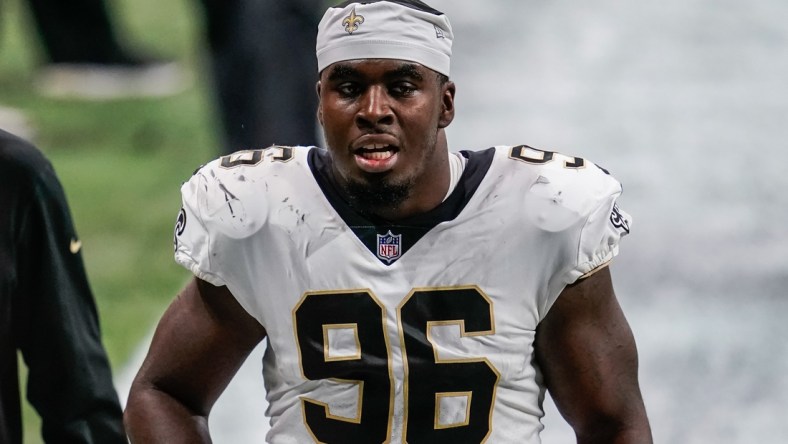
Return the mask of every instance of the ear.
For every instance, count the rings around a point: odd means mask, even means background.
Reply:
[[[445,128],[453,121],[455,113],[454,100],[456,89],[454,82],[448,80],[441,88],[441,112],[439,120],[439,128]]]
[[[323,124],[323,114],[322,110],[321,89],[321,82],[317,80],[316,87],[316,92],[318,97],[317,116],[319,122],[322,127]]]

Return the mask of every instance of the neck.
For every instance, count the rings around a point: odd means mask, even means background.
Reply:
[[[429,166],[416,181],[410,190],[408,197],[399,205],[395,207],[382,207],[371,209],[370,213],[387,220],[395,221],[430,211],[442,203],[447,193],[450,185],[450,172],[448,144],[445,132],[442,128],[437,134],[436,145],[431,157],[424,160]]]
[[[412,176],[410,181],[397,184],[373,183],[348,182],[343,179],[336,168],[330,167],[329,176],[339,192],[352,207],[360,213],[390,221],[402,220],[435,209],[445,198],[450,186],[451,177],[447,139],[442,128],[436,133],[435,146],[425,158],[421,159],[420,169]]]

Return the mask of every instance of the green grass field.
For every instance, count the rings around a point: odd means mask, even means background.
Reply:
[[[36,131],[33,141],[51,160],[62,181],[83,246],[83,254],[99,310],[104,342],[114,370],[121,368],[136,345],[153,326],[189,273],[172,261],[172,227],[180,204],[179,187],[198,166],[217,154],[217,128],[202,57],[203,44],[198,2],[187,0],[160,2],[153,0],[109,0],[120,33],[131,43],[164,56],[178,59],[192,74],[193,82],[185,92],[170,98],[93,102],[46,99],[36,94],[31,81],[40,60],[41,49],[23,1],[3,1],[0,19],[0,105],[20,109],[30,118]],[[25,406],[25,443],[40,443],[39,422],[32,410]]]

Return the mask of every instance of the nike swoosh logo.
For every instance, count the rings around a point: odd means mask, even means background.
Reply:
[[[82,246],[82,245],[81,241],[76,239],[72,239],[70,243],[69,249],[72,254],[77,254],[80,250]]]

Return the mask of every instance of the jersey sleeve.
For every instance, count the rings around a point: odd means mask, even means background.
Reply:
[[[527,198],[532,210],[528,216],[532,222],[547,234],[556,234],[562,240],[555,244],[557,258],[552,272],[546,269],[550,277],[546,297],[541,306],[541,312],[543,317],[566,286],[592,274],[607,265],[618,253],[620,240],[629,233],[632,220],[631,216],[619,208],[617,201],[622,193],[622,184],[604,169],[584,159],[583,168],[564,168],[554,165],[540,170],[539,175],[530,189]]]
[[[561,162],[556,162],[542,168],[526,198],[530,209],[529,216],[534,224],[546,232],[564,233],[561,245],[562,265],[558,267],[557,284],[568,285],[604,266],[616,256],[621,238],[629,233],[632,218],[615,203],[623,191],[622,184],[602,168],[584,159],[581,167],[570,168],[561,166]]]
[[[264,224],[267,219],[267,207],[265,192],[253,184],[261,177],[264,166],[259,164],[263,156],[258,150],[238,153],[251,159],[247,163],[227,164],[229,157],[217,159],[200,168],[181,188],[182,204],[175,225],[174,242],[176,262],[188,269],[196,276],[216,286],[228,286],[228,281],[233,280],[234,268],[244,268],[246,262],[244,240],[255,234]]]
[[[587,164],[572,180],[567,199],[568,206],[576,210],[580,219],[570,238],[574,244],[569,262],[562,273],[561,280],[565,286],[592,274],[609,263],[618,253],[620,240],[629,233],[632,220],[631,216],[619,208],[617,201],[623,190],[622,184],[604,169],[586,160]]]
[[[567,274],[567,283],[571,283],[590,275],[610,262],[618,253],[620,239],[629,233],[632,220],[631,216],[619,208],[616,199],[620,192],[609,195],[588,218],[583,227],[581,233],[576,267]]]
[[[204,220],[205,209],[207,204],[208,194],[207,182],[204,176],[199,172],[193,175],[190,180],[181,186],[182,206],[177,216],[174,235],[175,260],[179,264],[189,270],[197,277],[217,286],[225,286],[226,282],[220,271],[215,269],[211,261],[211,246],[215,237],[208,228]]]

